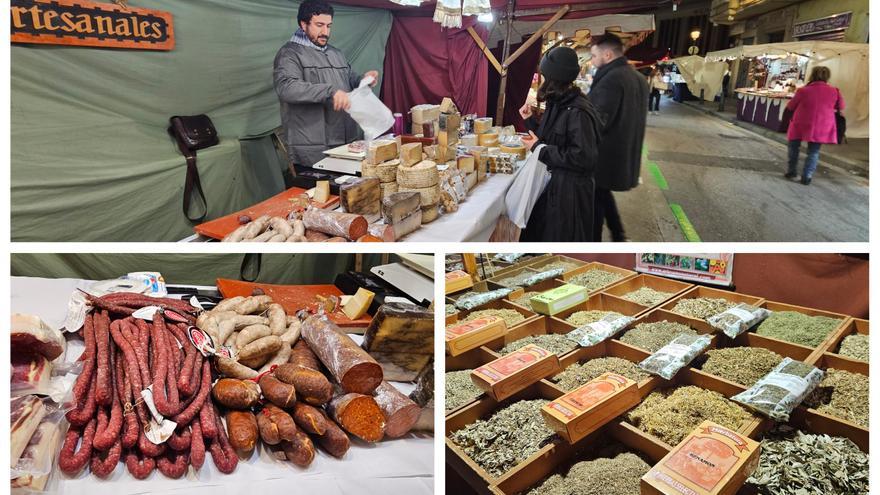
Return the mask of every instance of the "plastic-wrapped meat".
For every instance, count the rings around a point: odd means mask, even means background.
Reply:
[[[31,395],[12,398],[10,408],[11,442],[11,452],[10,463],[14,466],[18,461],[23,452],[28,445],[32,436],[37,429],[46,413],[46,409],[42,401],[38,397]]]
[[[312,316],[303,322],[302,337],[327,368],[336,380],[346,391],[367,394],[371,394],[381,383],[383,379],[382,367],[369,354],[360,347],[345,333],[325,316]]]
[[[24,391],[37,394],[46,394],[49,388],[52,369],[52,363],[41,355],[35,354],[13,353],[11,357],[11,391],[15,392],[20,391]]]
[[[23,352],[40,354],[51,361],[63,354],[66,348],[66,340],[60,331],[50,328],[38,316],[16,313],[11,316],[11,347],[13,355]]]
[[[396,438],[404,435],[411,430],[418,419],[421,411],[420,407],[408,397],[399,391],[393,386],[387,382],[383,382],[376,390],[374,394],[374,398],[377,404],[382,411],[385,417],[385,435],[391,438]]]

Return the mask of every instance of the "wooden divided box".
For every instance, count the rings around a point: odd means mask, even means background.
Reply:
[[[471,370],[497,359],[497,355],[484,347],[479,348],[453,358],[447,356],[445,364],[445,372]],[[448,410],[444,413],[448,416],[452,414],[473,402],[479,399],[485,395],[481,392],[477,397],[465,404],[453,409]]]
[[[563,275],[573,275],[584,272],[585,267],[589,266],[589,262],[563,255],[553,255],[546,258],[543,258],[529,263],[530,267],[540,272],[550,269],[548,265],[559,262],[563,262],[573,265],[572,267],[564,270]]]
[[[806,349],[810,349],[817,356],[812,356],[815,358],[822,354],[839,333],[845,329],[851,318],[847,315],[821,310],[783,303],[769,301],[765,301],[760,305],[772,312],[779,311],[792,311],[805,314],[811,316],[823,316],[840,320],[839,324],[829,332],[821,343],[815,347],[804,346],[802,345],[767,336],[763,338],[786,343],[793,345],[798,345]],[[749,330],[752,332],[756,331],[757,327]]]
[[[568,282],[573,278],[593,270],[600,270],[620,275],[620,278],[604,286],[595,288],[589,292],[593,293],[597,293],[609,287],[634,277],[638,274],[634,271],[603,263],[594,261],[588,263],[584,266],[573,271],[562,275],[561,280]]]
[[[512,304],[508,301],[498,300],[487,305],[471,311],[465,311],[458,314],[457,321],[464,321],[470,313],[484,309],[512,309],[523,315],[525,319],[509,327],[504,335],[483,344],[482,349],[492,351],[498,351],[506,344],[527,336],[547,333],[546,318],[528,310]],[[467,362],[472,359],[469,354],[481,354],[480,348],[476,348],[454,357],[446,356],[447,365],[454,364],[461,360]],[[492,359],[501,356],[496,354]]]
[[[842,360],[849,361],[853,363],[864,363],[867,370],[867,362],[845,356],[839,354],[841,344],[846,337],[856,334],[865,335],[869,335],[869,320],[852,318],[826,345],[825,352],[828,355],[833,355]]]
[[[649,288],[658,291],[668,293],[669,296],[658,302],[648,306],[639,304],[646,310],[661,306],[667,301],[683,293],[694,286],[692,284],[646,274],[640,274],[609,287],[602,291],[603,293],[626,300],[623,296],[642,288]]]
[[[729,291],[700,286],[695,286],[688,290],[659,307],[668,311],[675,312],[674,308],[680,300],[685,299],[710,298],[720,298],[737,304],[742,303],[748,304],[754,306],[760,306],[765,300],[762,298]],[[701,319],[682,314],[683,316],[695,321],[706,321]]]
[[[556,314],[551,319],[550,325],[555,333],[567,333],[577,328],[577,326],[565,320],[578,311],[613,311],[631,317],[636,318],[644,312],[643,307],[633,302],[617,298],[606,294],[597,293],[590,296],[586,301],[571,308]]]

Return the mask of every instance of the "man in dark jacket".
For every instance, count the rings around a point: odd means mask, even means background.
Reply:
[[[632,189],[638,184],[647,114],[648,86],[646,80],[630,66],[623,52],[623,43],[611,33],[594,40],[591,50],[593,66],[597,68],[588,97],[603,118],[605,124],[599,148],[596,176],[596,201],[594,229],[594,241],[601,241],[603,224],[607,221],[613,241],[626,241],[624,229],[611,191],[624,191]]]
[[[363,77],[372,76],[374,86],[378,80],[378,71],[370,71],[363,75],[353,71],[342,52],[328,44],[334,11],[331,5],[322,0],[306,0],[299,6],[298,17],[299,29],[287,43],[281,47],[274,60],[274,86],[281,105],[281,115],[290,163],[311,166],[323,158],[323,151],[360,139],[362,135],[359,127],[345,111],[349,108],[349,92],[357,87]]]

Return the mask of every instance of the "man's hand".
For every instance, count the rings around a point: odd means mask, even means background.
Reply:
[[[379,72],[376,70],[372,70],[365,73],[364,77],[372,76],[373,78],[373,82],[369,86],[373,87],[377,84],[379,77]]]
[[[524,120],[526,120],[531,117],[532,117],[533,114],[531,106],[528,100],[527,100],[523,106],[519,109],[519,113]]]
[[[521,139],[523,143],[527,150],[531,151],[533,147],[538,140],[538,137],[530,130],[528,136],[523,136]],[[522,109],[521,112],[522,114]]]
[[[333,107],[335,111],[348,110],[350,107],[349,93],[345,92],[341,90],[337,90],[333,97]]]

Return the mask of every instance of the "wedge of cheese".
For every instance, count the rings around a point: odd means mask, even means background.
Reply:
[[[419,208],[407,216],[392,225],[396,240],[399,240],[422,226],[422,210]]]
[[[357,292],[351,297],[343,307],[343,311],[349,319],[354,320],[361,318],[367,311],[374,298],[375,294],[367,289],[362,288],[358,288]]]
[[[444,97],[439,107],[439,111],[442,113],[457,113],[458,109],[452,99],[448,97]]]
[[[366,155],[366,161],[374,165],[398,158],[398,145],[396,141],[390,140],[378,140],[370,143]]]
[[[399,223],[406,217],[420,209],[420,195],[416,192],[397,192],[382,200],[382,215],[385,223],[393,225]]]
[[[422,224],[426,224],[431,222],[435,220],[439,217],[439,209],[438,205],[433,205],[422,209]]]
[[[423,148],[421,143],[410,143],[402,145],[400,152],[400,166],[405,168],[413,166],[422,161]]]
[[[466,174],[473,173],[475,170],[475,160],[473,156],[469,155],[462,155],[457,158],[457,168]]]
[[[361,171],[362,177],[376,177],[383,183],[394,182],[396,179],[396,173],[400,162],[398,159],[394,159],[378,164],[371,164],[367,161],[362,162],[362,169]]]
[[[381,199],[380,179],[373,177],[368,178],[362,178],[347,182],[340,187],[340,201],[342,208],[347,212],[366,216],[380,213]]]

